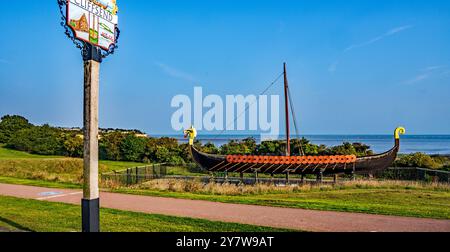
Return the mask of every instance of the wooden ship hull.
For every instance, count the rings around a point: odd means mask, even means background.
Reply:
[[[400,147],[398,138],[394,147],[390,150],[382,154],[357,158],[353,155],[337,156],[255,156],[233,155],[213,155],[200,152],[191,144],[191,151],[194,161],[205,170],[212,172],[247,173],[284,174],[300,174],[305,175],[310,174],[321,175],[344,174],[372,174],[378,171],[387,169],[395,161]]]
[[[289,103],[291,103],[291,109],[295,122],[295,114],[293,112],[286,70],[286,64],[284,64],[284,80],[286,123],[286,154],[283,156],[259,156],[237,155],[214,155],[203,153],[195,148],[194,141],[197,135],[197,131],[192,127],[185,131],[185,137],[189,137],[190,150],[194,161],[205,170],[212,172],[249,173],[284,174],[300,174],[304,175],[311,174],[321,175],[342,174],[372,174],[378,171],[387,169],[395,160],[400,148],[400,134],[405,134],[405,130],[402,126],[395,130],[395,144],[392,149],[384,153],[376,155],[361,157],[357,157],[354,155],[312,156],[308,156],[303,153],[299,156],[291,156],[290,126],[289,113]]]

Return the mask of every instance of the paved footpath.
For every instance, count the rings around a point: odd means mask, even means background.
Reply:
[[[101,197],[101,207],[145,213],[205,219],[216,221],[231,222],[263,226],[294,229],[308,231],[337,232],[450,232],[450,220],[441,220],[377,215],[353,213],[322,211],[247,205],[210,202],[206,201],[190,200],[131,195],[102,192]],[[28,186],[0,184],[0,195],[7,196],[53,202],[59,202],[80,205],[82,192],[78,190],[52,189]]]

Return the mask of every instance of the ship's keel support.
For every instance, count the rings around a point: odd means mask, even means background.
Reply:
[[[317,181],[318,183],[322,183],[323,181],[323,173],[321,170],[317,175]]]

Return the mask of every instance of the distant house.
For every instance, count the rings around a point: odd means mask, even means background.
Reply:
[[[72,19],[70,22],[71,26],[77,31],[79,31],[89,33],[89,27],[86,15],[84,13],[80,18],[79,20]]]
[[[136,137],[143,138],[148,138],[150,137],[146,134],[135,134]]]
[[[63,131],[70,132],[82,131],[82,129],[78,127],[56,127],[59,129]]]
[[[129,134],[133,134],[137,137],[142,138],[149,138],[149,135],[146,134],[138,130],[134,130],[116,129],[104,129],[100,128],[99,131],[99,139],[100,139],[102,134],[103,135],[114,133],[119,133],[125,135]],[[84,138],[83,133],[83,129],[78,127],[61,127],[57,128],[67,133],[78,133],[76,136],[80,138]]]

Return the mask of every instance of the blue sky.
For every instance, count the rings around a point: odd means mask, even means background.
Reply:
[[[170,119],[175,109],[170,107],[171,98],[178,94],[193,95],[193,86],[203,86],[205,94],[259,94],[282,70],[282,62],[287,61],[291,87],[302,134],[389,134],[397,125],[404,125],[411,134],[450,134],[450,1],[232,1],[177,1],[119,0],[121,36],[118,53],[103,62],[101,72],[100,127],[139,128],[150,134],[172,134]],[[0,48],[0,114],[21,114],[38,124],[48,123],[61,126],[82,126],[82,63],[80,53],[63,34],[56,0],[2,1]],[[281,83],[269,92],[276,95],[282,91]]]

